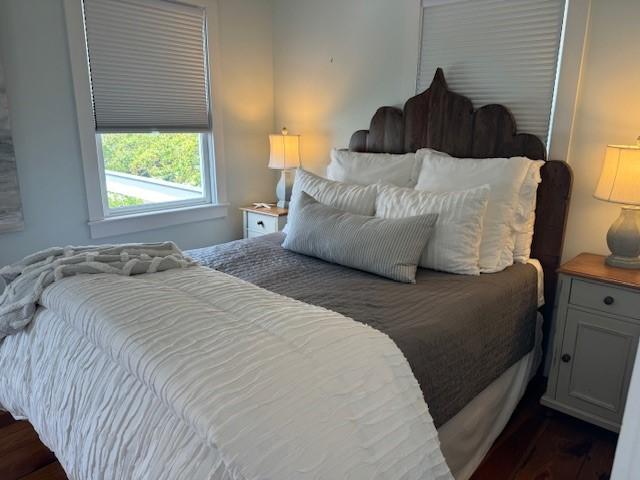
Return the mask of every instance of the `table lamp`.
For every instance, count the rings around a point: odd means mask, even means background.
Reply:
[[[623,205],[620,216],[611,226],[607,235],[607,243],[612,253],[606,260],[606,264],[611,266],[632,269],[640,269],[640,142],[640,136],[635,146],[613,145],[607,146],[604,162],[598,184],[594,194],[595,198]]]
[[[300,151],[299,147],[300,135],[289,135],[287,129],[283,128],[280,134],[269,134],[270,148],[270,156],[268,168],[281,170],[281,176],[276,188],[276,193],[278,201],[277,206],[281,208],[288,208],[293,182],[293,174],[292,170],[300,166]]]

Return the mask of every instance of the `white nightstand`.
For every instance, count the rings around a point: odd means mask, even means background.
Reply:
[[[275,233],[282,230],[286,224],[288,211],[287,209],[274,207],[270,209],[251,207],[244,207],[239,209],[243,212],[243,227],[244,238],[251,238],[271,233]]]
[[[640,270],[626,270],[605,266],[603,256],[583,253],[561,267],[552,333],[553,337],[552,360],[547,390],[541,401],[545,405],[614,431],[619,431],[640,334]]]

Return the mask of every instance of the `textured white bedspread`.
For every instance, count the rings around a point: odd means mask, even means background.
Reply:
[[[436,432],[421,392],[405,358],[392,341],[382,333],[330,311],[274,294],[222,273],[200,267],[129,277],[106,275],[83,275],[62,280],[43,292],[42,307],[26,330],[5,339],[0,346],[0,405],[17,416],[29,418],[45,443],[55,452],[71,479],[274,479],[452,479],[440,451]]]

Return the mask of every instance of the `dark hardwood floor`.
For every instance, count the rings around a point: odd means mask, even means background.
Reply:
[[[29,480],[67,480],[66,475],[56,460],[55,456],[40,442],[37,435],[29,423],[24,421],[15,421],[8,413],[0,412],[0,480],[14,480],[18,479]]]
[[[618,435],[603,429],[540,405],[539,400],[545,389],[545,380],[541,376],[532,382],[505,429],[496,441],[483,462],[473,475],[471,480],[605,480],[610,477]]]
[[[473,480],[608,480],[613,461],[617,435],[581,421],[541,406],[538,401],[544,389],[542,380],[534,380],[516,410],[505,430],[497,440],[483,463],[473,476]],[[28,422],[15,422],[8,413],[0,413],[0,480],[67,480],[66,476],[54,456],[40,441]]]

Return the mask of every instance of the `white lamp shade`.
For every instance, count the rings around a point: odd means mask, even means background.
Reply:
[[[285,170],[300,167],[300,135],[276,134],[269,135],[270,147],[270,157],[268,167],[272,169]]]
[[[611,202],[627,205],[640,205],[640,146],[609,145],[606,151],[605,158],[598,184],[595,191],[594,196],[599,199]]]

